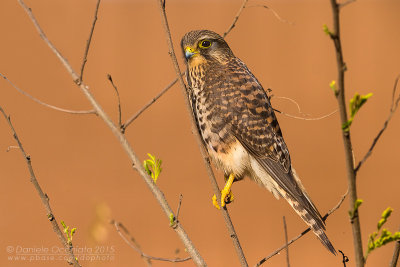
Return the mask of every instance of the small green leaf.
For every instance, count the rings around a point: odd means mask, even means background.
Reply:
[[[337,92],[337,85],[335,80],[332,80],[332,81],[329,85],[331,89],[332,89],[335,94],[337,94],[338,90]]]
[[[386,219],[390,216],[393,211],[393,209],[389,207],[382,213],[382,216],[381,214],[382,219]]]
[[[366,95],[359,95],[357,92],[352,99],[350,101],[350,111],[351,117],[354,117],[355,115],[359,110],[367,101],[367,100],[374,94],[370,93]]]
[[[78,228],[73,228],[71,231],[71,240],[73,236],[77,229]]]
[[[153,179],[154,182],[156,182],[162,170],[161,166],[162,162],[162,160],[157,158],[149,153],[147,153],[150,159],[148,159],[144,160],[143,164],[146,171]]]
[[[331,33],[327,25],[325,23],[323,26],[323,30],[327,35],[331,36],[332,35],[332,31]]]
[[[175,218],[173,214],[171,212],[169,216],[170,226],[174,225],[175,221]]]
[[[373,232],[369,237],[366,254],[364,258],[366,260],[369,254],[375,249],[394,241],[400,240],[400,232],[396,232],[393,234],[387,229],[383,228],[381,231],[381,235],[377,238],[379,232],[382,227],[390,216],[393,210],[392,208],[388,207],[388,208],[384,210],[378,223],[377,227],[377,231]]]
[[[348,132],[350,129],[350,127],[353,121],[353,118],[350,118],[349,120],[342,125],[342,130],[346,132]]]
[[[350,113],[350,117],[347,122],[342,125],[342,130],[348,132],[356,114],[360,109],[367,101],[367,100],[374,94],[370,93],[366,95],[361,95],[357,93],[356,93],[352,99],[350,100],[349,105]]]
[[[359,208],[363,202],[363,200],[361,199],[357,199],[354,203],[354,207],[352,211],[349,211],[349,213],[351,220],[355,218],[354,217]]]

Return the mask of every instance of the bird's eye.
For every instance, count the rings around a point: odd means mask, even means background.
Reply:
[[[199,45],[200,48],[209,48],[211,45],[211,41],[209,40],[204,40],[200,42]]]

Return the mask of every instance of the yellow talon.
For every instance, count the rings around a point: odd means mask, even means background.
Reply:
[[[220,209],[220,206],[218,204],[217,198],[215,194],[214,194],[212,198],[213,205],[218,209]]]
[[[234,174],[230,174],[222,191],[221,192],[221,206],[223,207],[227,204],[232,202],[234,199],[233,193],[231,191],[231,187],[235,179]],[[212,198],[213,205],[218,209],[220,209],[220,207],[218,203],[216,195],[214,194]]]
[[[234,174],[231,173],[225,185],[223,190],[221,192],[221,206],[224,207],[226,203],[231,203],[229,202],[233,201],[233,194],[231,194],[231,188],[234,181]]]

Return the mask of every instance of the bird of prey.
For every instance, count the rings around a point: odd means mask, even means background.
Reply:
[[[233,182],[240,180],[247,176],[269,190],[278,200],[280,196],[285,199],[312,230],[325,247],[335,255],[335,250],[325,233],[325,226],[320,214],[305,190],[292,165],[290,155],[268,96],[259,82],[243,62],[235,56],[225,40],[217,33],[207,30],[197,30],[186,33],[182,39],[181,44],[187,67],[187,91],[195,120],[204,145],[216,166],[224,171],[226,184],[221,193],[221,207],[232,200],[231,187]],[[214,205],[219,209],[219,204],[214,196]]]

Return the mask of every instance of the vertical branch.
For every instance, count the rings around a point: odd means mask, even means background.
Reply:
[[[192,131],[196,138],[198,144],[200,148],[203,159],[206,166],[207,172],[213,187],[213,190],[220,203],[221,195],[220,190],[217,183],[213,172],[210,165],[210,161],[206,151],[205,150],[198,131],[195,125],[195,122],[188,99],[186,88],[184,81],[183,81],[179,67],[174,50],[168,22],[166,15],[165,8],[165,2],[162,0],[158,0],[159,8],[165,32],[169,50],[169,54],[173,63],[185,100],[186,106],[191,118]],[[227,228],[230,236],[234,244],[235,249],[240,261],[241,266],[248,266],[246,259],[233,225],[226,207],[221,209],[225,222]]]
[[[344,146],[345,157],[347,173],[349,193],[349,200],[350,210],[355,212],[351,220],[352,231],[353,235],[353,243],[355,252],[356,264],[357,267],[364,267],[364,261],[362,244],[360,223],[358,211],[354,209],[354,204],[357,199],[356,174],[354,167],[353,154],[351,139],[349,131],[342,131],[342,135]],[[345,124],[348,120],[346,108],[345,93],[345,82],[344,84],[345,77],[346,65],[343,59],[343,54],[340,36],[340,11],[341,5],[335,0],[330,0],[333,14],[333,32],[330,32],[330,36],[335,46],[337,65],[338,73],[336,97],[338,102],[340,117],[341,121],[341,125]]]

